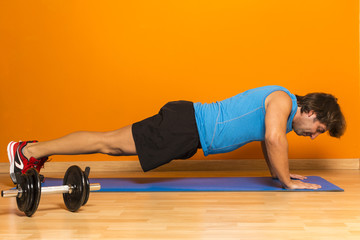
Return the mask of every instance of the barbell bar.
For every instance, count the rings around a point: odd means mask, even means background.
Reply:
[[[60,186],[55,186],[45,187],[41,187],[41,194],[44,195],[56,194],[67,193],[71,194],[74,188],[73,186],[69,185],[64,185]],[[14,197],[21,197],[23,193],[22,189],[11,189],[9,190],[1,191],[1,197],[7,198]],[[97,191],[101,189],[101,185],[98,183],[93,183],[95,184],[90,184],[90,191]]]

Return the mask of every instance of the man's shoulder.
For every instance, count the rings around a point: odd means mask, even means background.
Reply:
[[[289,108],[291,109],[292,104],[292,100],[288,93],[285,92],[281,90],[280,90],[272,92],[268,95],[265,101],[265,109],[270,105],[275,105],[280,106],[283,108]]]

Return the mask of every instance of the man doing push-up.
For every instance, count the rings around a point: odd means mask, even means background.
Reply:
[[[307,136],[314,139],[319,135],[328,131],[330,136],[338,138],[344,134],[346,122],[335,97],[329,94],[321,93],[311,93],[304,96],[294,95],[281,86],[266,86],[246,91],[225,100],[208,104],[196,103],[185,101],[170,102],[163,106],[158,114],[144,120],[116,130],[107,132],[75,132],[57,139],[43,142],[32,141],[16,142],[10,142],[8,146],[8,155],[10,163],[10,174],[12,181],[16,183],[15,173],[20,172],[25,173],[28,168],[36,168],[39,172],[50,155],[69,155],[101,153],[116,156],[138,155],[141,166],[145,172],[167,163],[174,159],[186,159],[192,157],[200,148],[205,155],[230,152],[250,142],[261,141],[262,149],[272,177],[279,179],[285,189],[319,189],[320,185],[302,182],[305,177],[289,173],[287,133],[293,130],[298,136]]]

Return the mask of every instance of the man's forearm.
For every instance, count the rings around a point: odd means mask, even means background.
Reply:
[[[277,177],[270,162],[267,152],[265,141],[261,141],[262,153],[263,151],[264,158],[267,164],[269,170],[272,177],[273,178],[277,178]]]
[[[280,180],[284,187],[289,187],[290,183],[291,183],[289,170],[288,151],[288,143],[286,137],[278,136],[280,137],[265,140],[265,145],[266,147],[268,160],[270,165],[271,169],[276,176]]]

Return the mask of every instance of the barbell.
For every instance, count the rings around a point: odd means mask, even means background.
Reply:
[[[63,186],[57,186],[41,187],[41,183],[38,171],[33,168],[27,170],[25,174],[18,173],[16,176],[17,182],[16,189],[12,189],[4,191],[1,191],[1,196],[5,198],[12,197],[16,197],[18,209],[23,212],[29,217],[35,213],[39,205],[41,194],[53,194],[62,193],[63,195],[64,202],[68,210],[75,213],[80,207],[86,204],[89,198],[89,191],[96,191],[101,189],[101,185],[98,183],[90,184],[88,177],[91,169],[87,166],[84,173],[79,166],[73,165],[67,169],[63,179]]]

